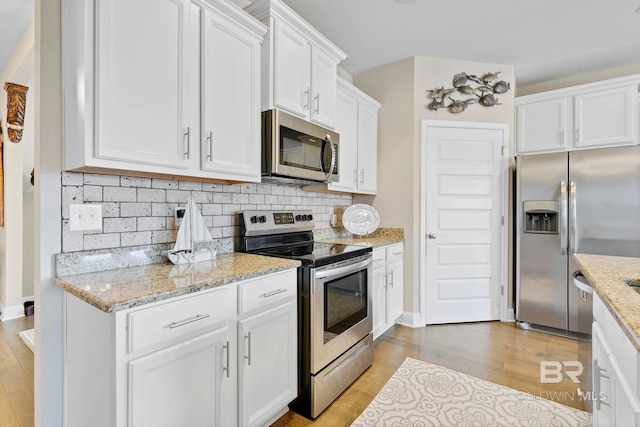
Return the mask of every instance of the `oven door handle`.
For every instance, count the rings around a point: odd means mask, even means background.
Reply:
[[[336,276],[341,276],[358,271],[366,267],[371,264],[371,257],[368,257],[366,260],[351,264],[325,270],[317,270],[315,273],[315,279],[323,279]]]

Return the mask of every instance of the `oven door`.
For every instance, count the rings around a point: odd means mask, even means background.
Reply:
[[[321,370],[372,331],[370,288],[372,281],[372,269],[371,254],[359,257],[311,270],[311,366],[311,373],[315,374]]]

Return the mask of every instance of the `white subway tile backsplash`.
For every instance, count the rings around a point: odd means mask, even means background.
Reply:
[[[62,177],[63,217],[62,252],[72,252],[142,246],[158,244],[169,244],[175,241],[177,229],[174,219],[175,207],[185,206],[189,196],[193,198],[201,212],[213,238],[225,243],[239,233],[238,212],[243,210],[266,209],[310,209],[314,212],[318,229],[330,228],[329,219],[335,206],[349,206],[352,202],[351,195],[316,193],[308,192],[296,187],[273,184],[228,184],[104,175],[63,172]],[[73,203],[101,203],[103,211],[103,229],[98,231],[68,231],[68,205]]]
[[[136,188],[119,187],[105,186],[103,189],[103,201],[112,201],[129,202],[133,202],[137,201],[137,192]]]

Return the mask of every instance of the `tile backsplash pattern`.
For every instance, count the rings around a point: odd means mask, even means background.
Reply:
[[[175,207],[184,206],[190,194],[199,208],[214,239],[232,238],[238,235],[238,212],[243,210],[266,209],[308,209],[313,210],[317,229],[330,228],[330,218],[336,206],[345,207],[352,204],[352,196],[347,194],[318,193],[305,191],[298,187],[269,184],[226,184],[124,176],[71,172],[62,172],[62,215],[63,221],[62,252],[71,252],[150,245],[175,242],[177,229],[174,219]],[[95,231],[69,231],[69,204],[98,203],[102,204],[103,229]]]

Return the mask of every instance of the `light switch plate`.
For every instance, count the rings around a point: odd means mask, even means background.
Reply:
[[[69,225],[71,231],[102,230],[102,204],[69,204]]]

